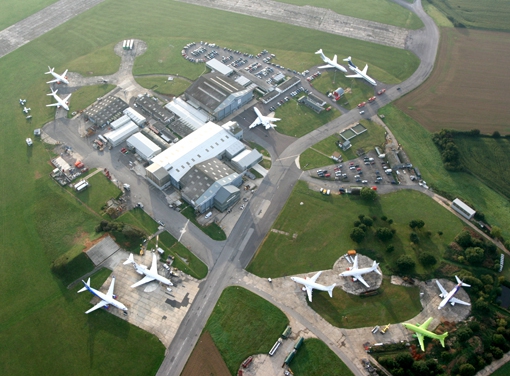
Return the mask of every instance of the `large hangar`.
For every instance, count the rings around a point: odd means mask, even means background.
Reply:
[[[234,145],[240,144],[244,150],[244,145],[231,133],[222,127],[212,122],[209,122],[204,125],[152,159],[152,164],[146,168],[147,178],[154,184],[160,188],[163,189],[171,185],[181,190],[180,182],[183,176],[191,170],[196,165],[212,158],[221,158],[225,155],[225,151]]]
[[[217,72],[204,75],[197,79],[185,92],[185,97],[189,103],[206,111],[216,120],[220,120],[229,115],[248,102],[253,98],[253,91],[244,87],[233,80]]]

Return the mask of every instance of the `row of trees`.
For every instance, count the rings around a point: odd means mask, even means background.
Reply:
[[[454,142],[453,135],[451,131],[444,129],[434,134],[432,139],[440,151],[443,164],[446,170],[453,171],[462,171],[463,167],[460,158],[460,153],[457,146]]]

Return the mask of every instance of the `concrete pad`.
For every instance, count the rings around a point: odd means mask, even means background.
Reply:
[[[91,259],[95,266],[98,266],[102,264],[114,254],[121,249],[109,235],[102,240],[98,243],[86,251],[87,256]]]

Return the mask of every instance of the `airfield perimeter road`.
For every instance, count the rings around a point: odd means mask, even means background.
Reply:
[[[203,257],[210,269],[207,279],[201,283],[200,289],[189,311],[167,351],[166,356],[157,375],[180,375],[204,327],[207,320],[223,289],[232,283],[231,277],[247,265],[264,239],[288,198],[295,183],[302,173],[295,162],[299,154],[315,143],[344,128],[361,117],[355,109],[292,143],[279,155],[274,152],[281,149],[268,144],[263,137],[256,141],[263,146],[267,146],[273,158],[272,167],[244,211],[226,242],[213,242],[183,218],[172,223],[167,229],[175,236],[180,239],[194,251]],[[0,58],[97,4],[104,0],[62,0],[50,6],[0,32]],[[390,89],[371,107],[375,110],[389,103],[420,85],[429,75],[433,68],[439,40],[439,32],[433,21],[422,9],[421,0],[417,0],[411,5],[402,0],[393,0],[398,4],[416,13],[422,20],[425,27],[419,30],[409,32],[406,42],[406,48],[416,54],[421,60],[420,66],[412,76],[400,85],[401,91],[394,88]],[[162,202],[160,193],[146,187],[148,196],[154,209],[153,216],[166,216],[162,209],[155,209],[166,207],[166,202]],[[356,375],[363,375],[359,362],[354,363],[355,359],[349,359],[337,348],[332,348]],[[321,332],[310,323],[306,323],[309,330],[320,338],[327,338],[326,334]],[[129,182],[136,186],[147,186],[139,178],[131,177]],[[120,162],[112,157],[111,164],[114,165]],[[64,122],[68,119],[57,119]]]
[[[251,259],[267,234],[287,200],[295,183],[302,173],[295,163],[298,156],[310,146],[347,126],[361,117],[356,109],[297,140],[289,146],[276,158],[274,154],[272,167],[237,223],[207,278],[203,283],[193,303],[169,348],[157,375],[180,375],[223,289],[232,283],[231,276],[240,268],[244,268]],[[422,62],[411,77],[400,85],[401,91],[393,87],[378,99],[375,109],[385,105],[417,87],[429,76],[433,68],[439,41],[439,31],[433,21],[422,9],[421,0],[417,0],[412,5],[402,1],[394,1],[402,6],[415,12],[422,20],[425,27],[410,34],[406,47],[417,55]],[[355,359],[348,359],[338,348],[332,348],[356,375],[363,375],[359,361],[354,364]],[[324,338],[322,333],[313,326],[307,328],[320,338]],[[262,137],[258,142],[263,146],[270,146]]]

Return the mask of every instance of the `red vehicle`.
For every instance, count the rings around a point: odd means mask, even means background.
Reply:
[[[369,104],[370,103],[376,100],[376,97],[374,96],[368,99]]]
[[[386,89],[382,89],[378,91],[377,94],[380,95],[381,95],[386,92]]]
[[[359,106],[356,107],[360,108],[365,106],[366,104],[366,102],[363,102],[357,105]]]
[[[122,153],[126,153],[127,151],[127,149],[126,148],[122,148],[121,151]]]
[[[328,177],[332,176],[328,173],[324,174],[324,177]]]
[[[355,169],[358,171],[361,171],[361,168],[359,167]]]

